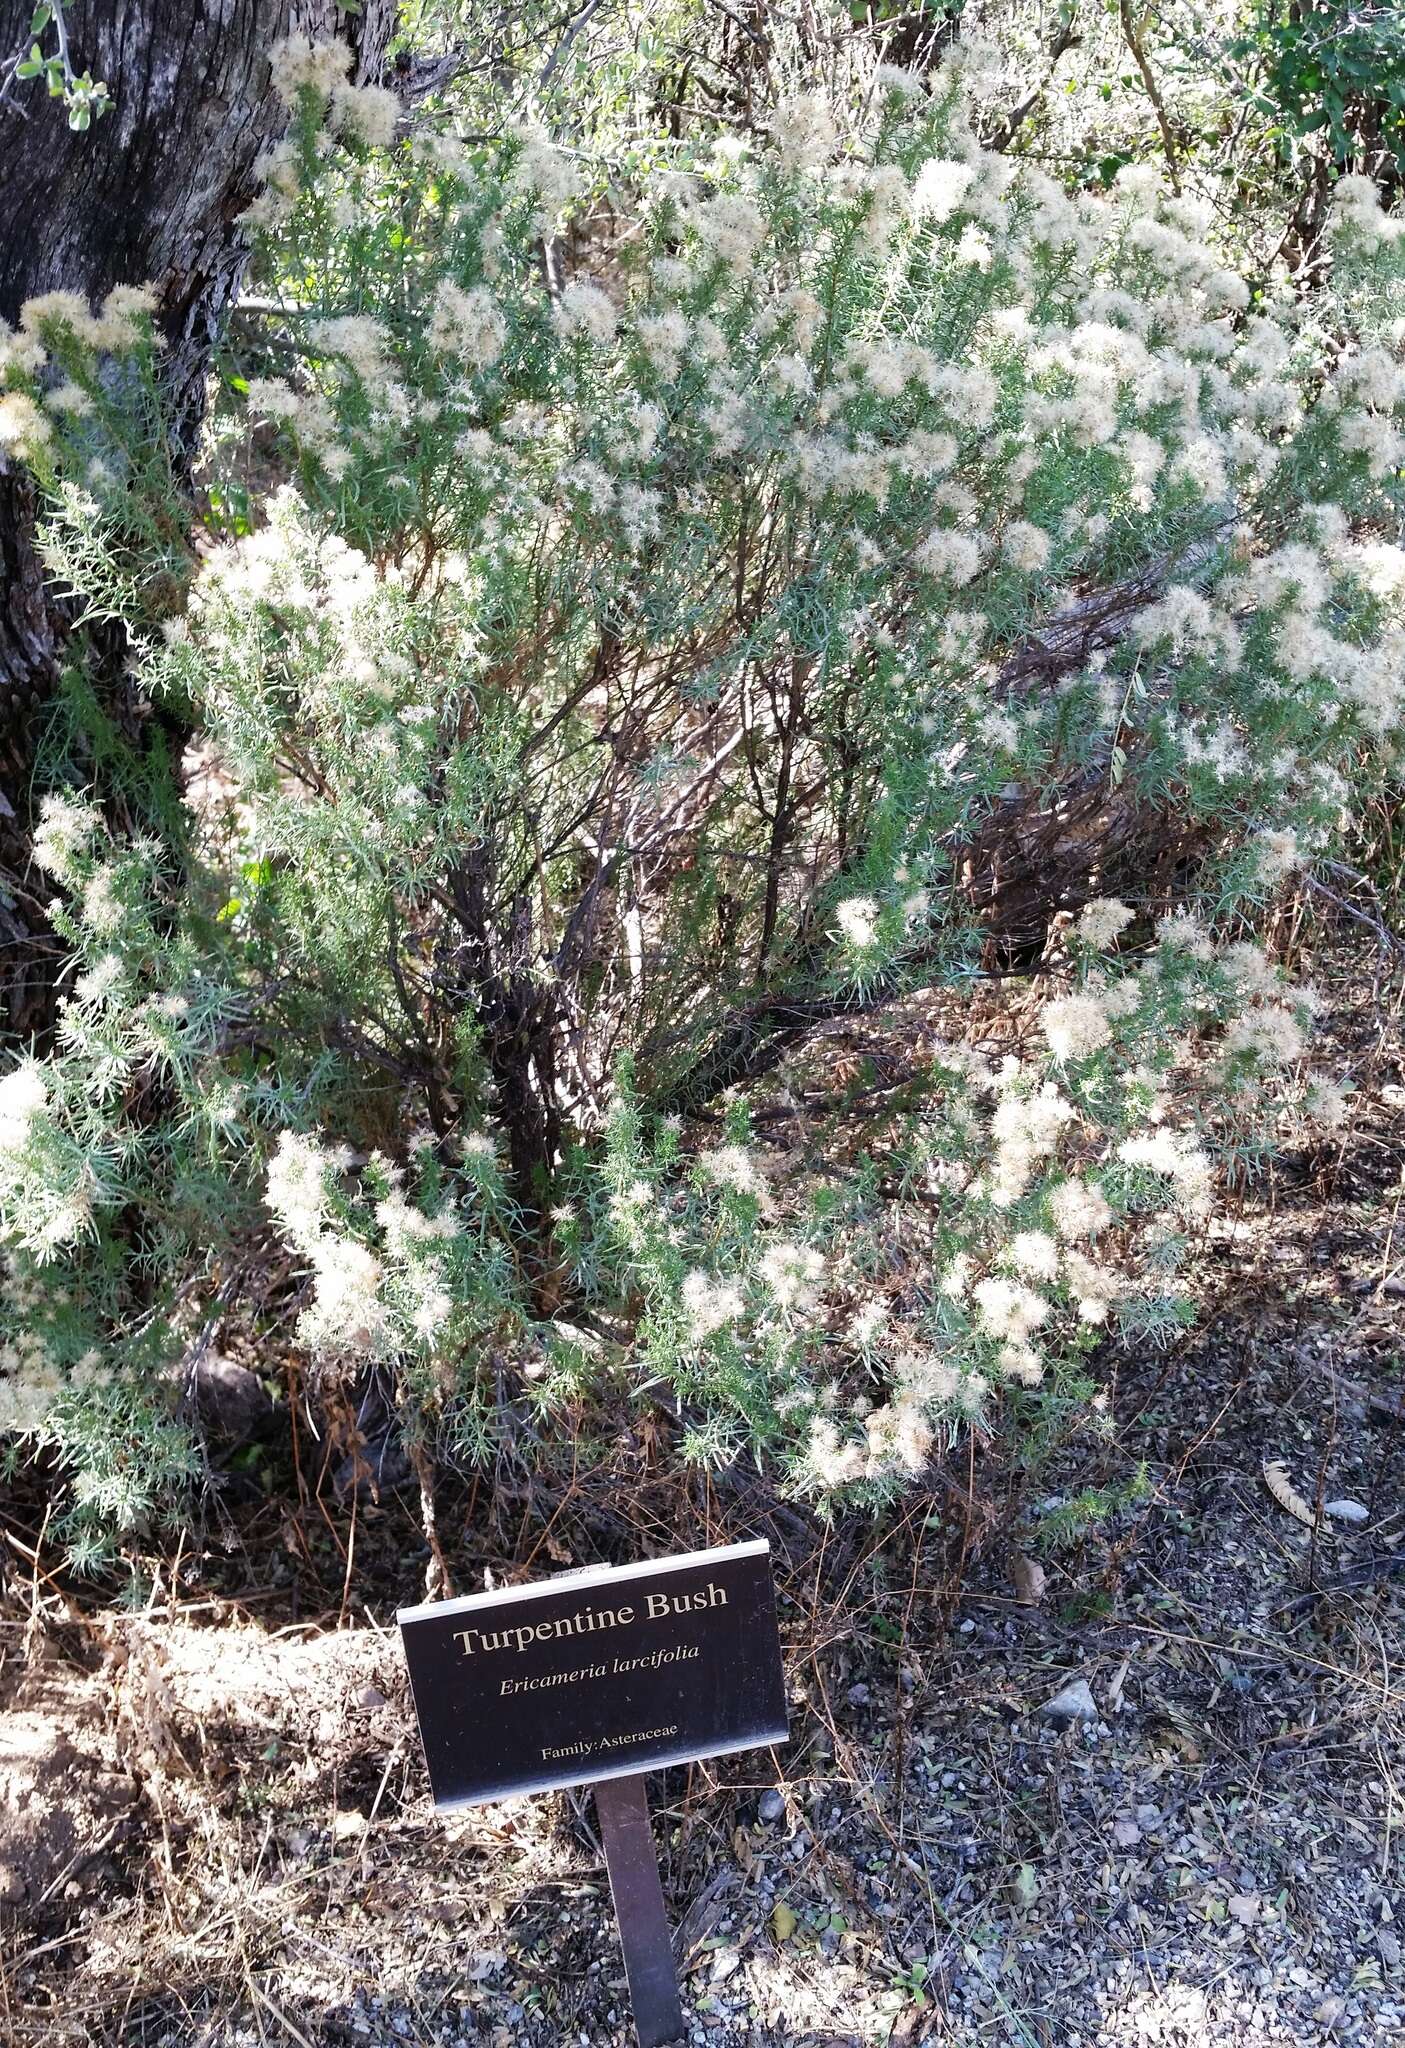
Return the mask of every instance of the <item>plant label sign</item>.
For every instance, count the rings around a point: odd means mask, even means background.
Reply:
[[[757,1542],[613,1568],[589,1569],[510,1589],[405,1609],[398,1616],[436,1806],[445,1809],[614,1778],[786,1740],[787,1721],[768,1544]]]
[[[684,2034],[681,2002],[644,1790],[643,1772],[787,1740],[788,1729],[768,1543],[753,1542],[620,1567],[571,1572],[531,1585],[409,1608],[398,1615],[435,1805],[447,1809],[575,1785],[594,1786],[640,2048],[659,2048]]]

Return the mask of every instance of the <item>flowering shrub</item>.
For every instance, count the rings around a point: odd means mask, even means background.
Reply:
[[[122,838],[73,780],[49,797],[36,856],[62,890],[52,915],[75,955],[58,1047],[0,1076],[0,1204],[21,1334],[4,1353],[6,1426],[50,1434],[82,1467],[95,1397],[161,1414],[160,1387],[277,1239],[298,1278],[286,1332],[325,1374],[383,1366],[409,1401],[480,1451],[512,1423],[503,1380],[543,1407],[584,1398],[612,1362],[675,1407],[689,1452],[717,1463],[764,1451],[798,1489],[884,1496],[1000,1403],[1087,1404],[1087,1354],[1110,1323],[1161,1340],[1186,1317],[1175,1274],[1226,1144],[1257,1149],[1293,1114],[1339,1115],[1340,1090],[1304,1067],[1312,992],[1285,986],[1250,931],[1287,876],[1330,844],[1356,789],[1395,744],[1405,649],[1405,554],[1388,539],[1399,517],[1405,245],[1364,180],[1341,186],[1333,301],[1262,304],[1207,246],[1208,222],[1137,170],[1092,200],[976,146],[962,52],[928,81],[879,68],[849,106],[803,97],[779,111],[763,146],[689,144],[601,213],[600,172],[529,129],[477,152],[439,133],[399,141],[387,96],[350,89],[337,52],[291,43],[275,59],[296,122],[253,209],[277,350],[216,432],[222,528],[185,555],[145,429],[160,370],[142,303],[35,302],[5,342],[0,441],[29,458],[49,489],[48,558],[91,608],[125,618],[146,689],[191,722],[180,824]],[[1007,962],[1045,971],[1036,1031],[1001,1057],[950,1043],[928,1061],[858,1175],[769,1174],[749,1128],[748,1091],[823,1022],[976,976],[996,932]],[[275,437],[289,481],[241,517],[227,459],[235,429]],[[133,1513],[156,1483],[145,1471],[104,1512]],[[613,1352],[591,1330],[624,1312],[633,1336]],[[704,1143],[693,1118],[722,1097],[725,1131]],[[34,1307],[39,1277],[60,1273],[63,1311]]]

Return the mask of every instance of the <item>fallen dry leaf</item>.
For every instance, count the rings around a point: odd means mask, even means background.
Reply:
[[[1263,1476],[1268,1489],[1280,1506],[1301,1523],[1310,1528],[1315,1527],[1317,1519],[1308,1503],[1294,1488],[1283,1460],[1274,1460],[1263,1463]]]

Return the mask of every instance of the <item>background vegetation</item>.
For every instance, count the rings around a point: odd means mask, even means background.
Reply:
[[[1026,1463],[1099,1422],[1105,1335],[1164,1344],[1193,1313],[1185,1278],[1223,1191],[1348,1114],[1351,1072],[1311,1063],[1313,996],[1283,955],[1284,900],[1335,879],[1377,927],[1395,914],[1405,554],[1400,551],[1405,245],[1397,215],[1405,46],[1390,8],[1122,5],[874,9],[407,9],[384,85],[349,83],[350,50],[293,36],[272,57],[288,131],[260,160],[249,281],[220,337],[195,464],[172,426],[159,289],[37,295],[4,338],[3,447],[38,482],[45,564],[70,618],[60,688],[36,729],[32,856],[62,953],[53,1020],[12,1048],[0,1080],[0,1218],[7,1250],[0,1406],[10,1468],[41,1473],[72,1557],[90,1565],[241,1484],[291,1485],[298,1408],[376,1482],[403,1448],[433,1536],[436,1473],[586,1466],[608,1483],[622,1420],[719,1477],[872,1508],[928,1486],[974,1430]],[[883,1011],[911,1021],[903,1075],[815,1073],[835,1026]],[[211,1367],[239,1354],[278,1403],[273,1425],[211,1437]],[[807,1086],[845,1119],[824,1143],[776,1144]],[[55,57],[54,97],[109,119]]]

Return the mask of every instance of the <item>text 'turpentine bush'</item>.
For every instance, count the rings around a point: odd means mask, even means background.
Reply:
[[[174,562],[142,422],[160,382],[146,304],[35,301],[5,342],[0,441],[33,463],[49,492],[48,556],[91,609],[124,617],[145,687],[193,724],[179,827],[115,841],[94,790],[55,788],[37,848],[74,961],[57,1048],[0,1075],[0,1193],[14,1318],[0,1388],[2,1426],[53,1438],[84,1474],[136,1415],[158,1448],[89,1517],[134,1515],[190,1460],[169,1420],[171,1376],[279,1255],[283,1333],[324,1373],[384,1366],[414,1411],[481,1452],[512,1424],[503,1391],[549,1410],[615,1374],[676,1409],[688,1454],[718,1462],[762,1454],[800,1490],[886,1496],[963,1425],[1092,1401],[1086,1354],[1110,1324],[1160,1341],[1183,1323],[1182,1250],[1213,1201],[1218,1152],[1266,1145],[1288,1117],[1341,1115],[1341,1089],[1305,1066],[1312,991],[1286,986],[1250,934],[1287,875],[1322,852],[1394,742],[1405,666],[1405,555],[1398,547],[1405,244],[1364,180],[1340,187],[1332,299],[1258,303],[1209,246],[1207,222],[1139,170],[1084,198],[974,143],[962,51],[928,80],[879,68],[844,106],[797,98],[760,139],[658,147],[660,166],[628,182],[528,129],[476,150],[435,133],[398,140],[392,103],[346,85],[344,52],[292,42],[274,60],[295,123],[254,209],[270,341],[216,429],[215,471],[232,506],[234,436],[273,436],[285,480],[187,562]],[[1063,913],[1035,1032],[1003,1052],[944,1043],[858,1173],[767,1166],[746,1093],[818,1024],[904,993],[964,986],[1006,891],[1025,905],[1027,961]]]

